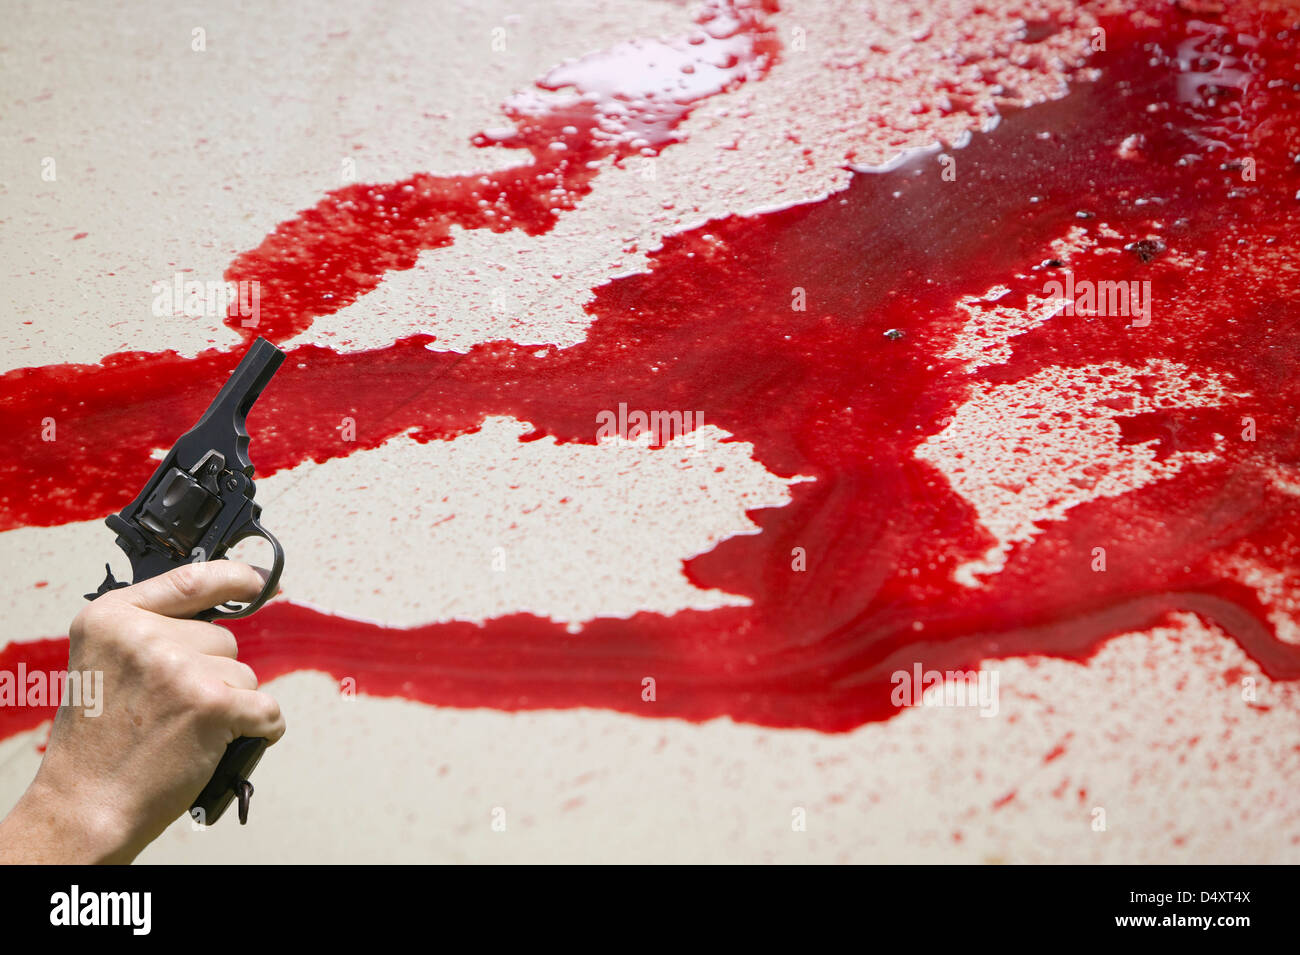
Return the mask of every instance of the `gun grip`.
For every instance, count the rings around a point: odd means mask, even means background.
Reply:
[[[239,798],[239,813],[241,825],[246,824],[249,799],[252,793],[252,787],[247,778],[260,760],[268,744],[265,738],[239,737],[228,745],[213,775],[190,808],[190,815],[202,825],[212,825],[217,821],[235,798]]]

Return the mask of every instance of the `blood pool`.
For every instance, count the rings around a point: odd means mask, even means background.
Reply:
[[[531,614],[405,629],[377,627],[281,602],[231,626],[262,679],[304,668],[354,678],[359,691],[446,705],[520,709],[585,706],[699,720],[717,717],[838,732],[893,715],[891,675],[901,670],[969,671],[986,659],[1040,654],[1084,660],[1111,637],[1189,612],[1221,627],[1275,680],[1300,679],[1300,648],[1279,638],[1277,611],[1247,582],[1246,567],[1292,586],[1300,579],[1300,526],[1297,260],[1300,34],[1283,14],[1237,5],[1225,12],[1185,13],[1176,5],[1101,20],[1106,42],[1065,97],[1009,114],[962,146],[919,152],[884,170],[859,170],[844,191],[786,210],[726,218],[666,239],[646,270],[597,288],[586,341],[557,351],[494,341],[453,355],[422,334],[374,351],[343,355],[313,345],[295,349],[248,421],[260,474],[373,446],[411,428],[419,440],[449,440],[494,415],[511,415],[562,441],[595,443],[595,415],[606,408],[690,409],[754,447],[754,457],[779,476],[808,475],[787,506],[752,513],[762,533],[729,539],[684,567],[694,584],[748,597],[750,606],[589,621],[579,634]],[[534,154],[532,167],[451,179],[426,176],[337,191],[235,260],[226,278],[262,280],[263,333],[282,342],[450,238],[450,226],[542,233],[593,186],[593,160],[634,146],[601,136],[601,104],[580,97],[558,113],[520,122],[517,140]],[[171,354],[126,353],[97,366],[27,368],[0,378],[15,453],[0,469],[2,526],[51,525],[119,509],[150,472],[149,450],[173,439],[172,422],[192,418],[238,355],[211,351],[188,361]],[[999,396],[1038,379],[1060,382],[1040,423],[1063,447],[1089,427],[1118,429],[1115,446],[1179,464],[1135,488],[1089,496],[1006,543],[998,572],[964,576],[1000,540],[971,499],[921,449],[977,394]],[[1148,322],[1094,308],[1025,322],[998,342],[997,360],[970,361],[966,302],[1028,312],[1068,267],[1072,288],[1150,288]],[[757,81],[775,46],[760,10],[742,23],[753,68],[727,82]],[[67,651],[58,640],[7,647],[2,660],[46,667]],[[59,418],[60,447],[41,446],[33,420]],[[986,480],[997,483],[1024,445],[992,458]],[[0,732],[14,732],[36,716],[0,712]],[[337,432],[343,417],[366,423],[348,443]],[[1127,393],[1098,389],[1111,373],[1131,382]],[[656,680],[655,704],[641,700],[644,678]]]

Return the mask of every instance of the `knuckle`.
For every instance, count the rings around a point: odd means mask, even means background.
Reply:
[[[124,609],[120,602],[108,597],[101,597],[83,607],[69,627],[69,639],[75,643],[83,643],[87,641],[106,641],[114,639],[122,628]]]
[[[269,725],[274,727],[277,738],[284,733],[285,723],[280,705],[276,699],[267,694],[259,694],[265,699],[261,703],[262,709],[261,718]]]
[[[69,629],[69,640],[75,643],[83,641],[97,632],[103,624],[105,612],[101,605],[103,599],[92,602],[80,610],[72,622]]]
[[[187,599],[199,596],[203,587],[204,571],[200,568],[207,565],[195,563],[189,563],[171,570],[168,574],[171,585],[179,595]]]
[[[146,668],[160,680],[176,680],[187,668],[188,656],[180,646],[166,639],[155,638],[139,642],[136,651]]]
[[[264,692],[257,692],[256,701],[252,704],[253,714],[260,720],[270,724],[280,723],[282,717],[280,706],[277,700],[269,694]]]
[[[256,673],[252,667],[241,661],[236,661],[236,665],[247,682],[251,684],[251,688],[255,689],[259,686],[259,682]]]
[[[210,624],[216,654],[237,658],[238,648],[238,642],[233,632],[227,628],[216,624]]]
[[[224,713],[227,708],[229,697],[229,688],[223,683],[204,680],[194,683],[191,687],[189,693],[189,701],[191,706],[201,717],[210,718]]]

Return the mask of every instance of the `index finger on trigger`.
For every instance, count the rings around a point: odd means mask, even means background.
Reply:
[[[270,573],[243,563],[225,559],[181,565],[159,576],[105,594],[144,610],[175,618],[188,619],[203,611],[229,601],[253,601],[261,592]]]

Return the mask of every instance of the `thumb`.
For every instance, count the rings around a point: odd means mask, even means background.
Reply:
[[[239,562],[221,559],[212,561],[184,564],[156,577],[110,592],[100,599],[110,598],[128,603],[141,609],[171,617],[188,619],[203,611],[228,601],[252,602],[260,593],[270,572]]]

